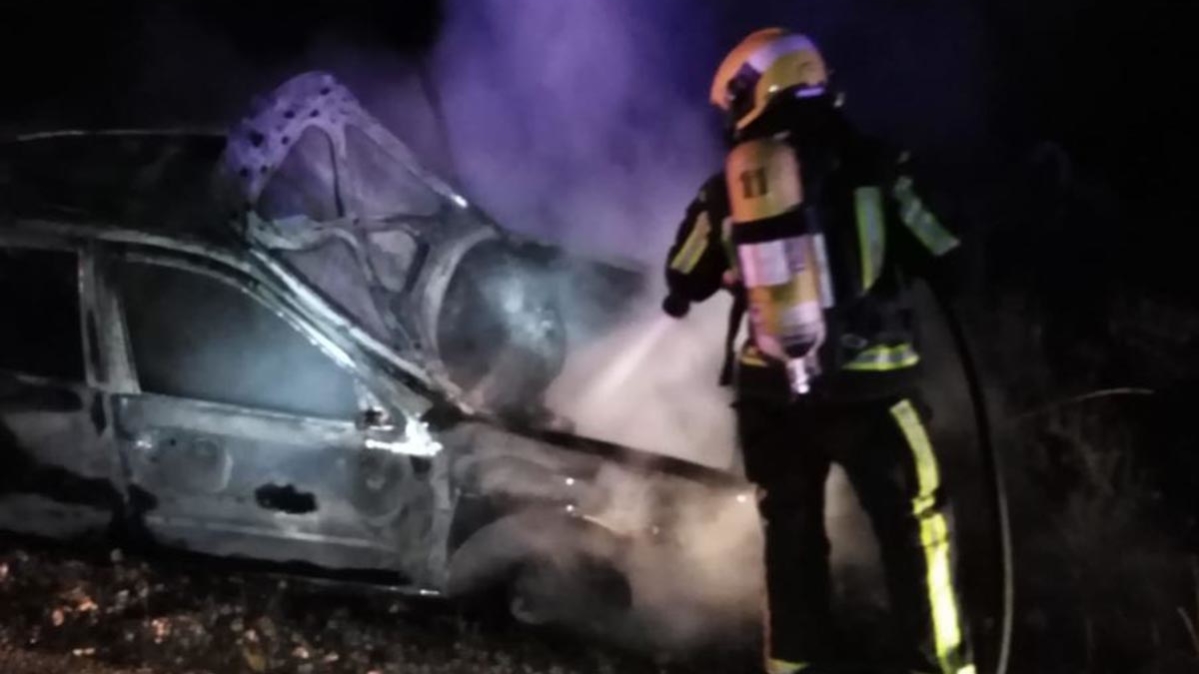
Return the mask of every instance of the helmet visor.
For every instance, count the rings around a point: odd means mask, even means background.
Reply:
[[[756,88],[762,74],[747,62],[728,83],[727,90],[728,115],[731,123],[736,123],[754,110],[755,106]]]

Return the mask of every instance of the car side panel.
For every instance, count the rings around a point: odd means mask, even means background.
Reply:
[[[13,362],[8,369],[0,365],[0,530],[58,538],[103,535],[124,507],[120,465],[111,444],[111,418],[104,390],[105,363],[100,359],[94,329],[95,314],[91,291],[90,254],[73,241],[50,236],[11,236],[0,232],[0,250],[58,257],[56,264],[35,263],[37,273],[51,273],[57,267],[63,275],[56,295],[39,280],[28,278],[8,278],[8,290],[24,287],[25,310],[32,310],[37,319],[61,311],[60,317],[75,316],[70,327],[63,325],[56,329],[67,344],[73,340],[67,336],[75,330],[78,352],[61,354],[54,362],[77,361],[78,370],[69,376],[23,373],[29,363]],[[46,323],[34,329],[15,315],[0,315],[3,328],[16,338],[15,346],[45,339]],[[20,263],[3,271],[20,274]],[[73,309],[56,302],[74,302]]]
[[[413,472],[410,457],[365,448],[363,433],[349,423],[269,413],[226,405],[150,395],[123,396],[116,400],[117,432],[140,516],[147,529],[162,543],[204,553],[284,562],[301,561],[332,569],[387,569],[419,573],[427,552],[430,492],[425,482]]]
[[[60,538],[69,538],[104,533],[122,506],[118,465],[107,444],[105,434],[107,424],[101,394],[82,384],[72,384],[0,372],[0,529],[19,533]]]

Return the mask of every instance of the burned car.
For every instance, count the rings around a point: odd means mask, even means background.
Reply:
[[[743,481],[722,471],[572,435],[537,403],[569,347],[619,311],[614,302],[638,282],[631,270],[583,260],[506,232],[425,170],[330,77],[316,72],[290,81],[229,134],[133,131],[61,132],[22,136],[0,145],[0,530],[57,538],[135,541],[204,556],[285,564],[318,574],[371,573],[404,592],[459,597],[504,590],[521,618],[540,621],[611,603],[618,610],[650,604],[754,612],[754,584],[732,570],[758,555],[752,493]],[[588,299],[572,286],[586,277]]]

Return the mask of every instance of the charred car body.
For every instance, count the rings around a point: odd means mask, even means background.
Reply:
[[[0,489],[0,529],[68,539],[116,534],[205,555],[308,565],[318,570],[386,572],[405,591],[459,596],[501,586],[518,588],[520,603],[546,605],[546,594],[590,603],[576,570],[600,567],[618,577],[633,601],[698,602],[753,611],[753,587],[720,582],[755,553],[756,514],[743,481],[694,464],[538,428],[540,393],[557,372],[567,347],[613,316],[639,279],[634,271],[566,257],[555,249],[506,234],[443,182],[423,171],[400,142],[359,108],[351,95],[328,75],[313,73],[286,84],[229,135],[171,132],[59,132],[26,136],[3,142],[0,158]]]

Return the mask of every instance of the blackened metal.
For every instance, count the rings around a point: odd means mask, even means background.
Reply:
[[[256,501],[260,507],[270,510],[274,510],[290,514],[305,514],[314,512],[318,509],[316,496],[309,492],[301,492],[292,485],[272,485],[260,486],[255,492]]]
[[[108,378],[105,360],[101,356],[96,318],[94,311],[88,311],[86,321],[88,336],[88,354],[91,365],[97,381],[103,382],[107,382]]]
[[[108,479],[86,478],[61,467],[38,462],[25,449],[18,446],[15,436],[0,424],[0,494],[7,493],[36,494],[66,504],[89,506],[102,510],[118,512],[122,503],[121,494]]]
[[[98,435],[103,434],[107,428],[107,416],[104,407],[103,395],[98,392],[94,392],[90,412],[90,417]]]
[[[466,417],[462,410],[456,406],[446,403],[442,403],[433,405],[420,419],[425,424],[431,432],[438,432],[443,431],[463,421]]]
[[[139,485],[130,485],[128,489],[129,495],[129,504],[133,513],[142,514],[156,510],[159,505],[159,498]]]
[[[432,467],[432,460],[426,457],[413,456],[408,457],[414,476],[421,479],[427,479]]]
[[[26,383],[15,377],[0,374],[0,412],[44,411],[65,413],[83,410],[83,401],[77,392],[67,387]]]
[[[732,473],[712,468],[673,457],[645,452],[608,442],[578,436],[563,432],[533,428],[507,426],[510,431],[560,448],[592,454],[627,466],[649,472],[660,472],[715,487],[740,488],[745,486],[744,480]]]

